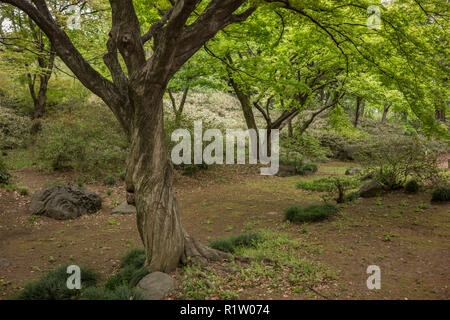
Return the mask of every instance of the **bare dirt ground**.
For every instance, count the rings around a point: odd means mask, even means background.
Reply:
[[[282,230],[291,237],[303,241],[307,246],[298,248],[305,257],[328,266],[336,275],[336,279],[310,293],[293,293],[281,287],[269,294],[257,286],[249,287],[241,291],[239,297],[243,299],[316,299],[326,298],[337,299],[450,299],[450,243],[449,204],[434,205],[430,203],[430,190],[411,197],[400,191],[371,199],[362,199],[358,202],[344,205],[338,215],[327,221],[303,226],[285,224],[282,210],[292,204],[303,205],[322,202],[319,193],[297,189],[295,185],[299,177],[284,178],[260,176],[256,167],[238,166],[222,166],[200,173],[193,177],[177,177],[176,190],[182,214],[183,224],[189,233],[205,243],[220,237],[263,228],[275,231]],[[134,216],[112,216],[111,209],[126,199],[121,182],[110,188],[98,183],[84,186],[98,193],[103,198],[103,208],[100,212],[71,221],[56,221],[45,217],[33,218],[28,208],[33,192],[55,182],[77,182],[71,173],[41,173],[34,169],[22,169],[12,172],[16,177],[16,183],[27,188],[30,194],[25,196],[0,189],[0,299],[10,299],[28,280],[37,278],[60,264],[69,263],[90,266],[106,276],[117,270],[120,258],[132,247],[141,247]],[[366,270],[369,265],[378,265],[382,272],[382,290],[371,291],[366,288]],[[321,166],[317,176],[341,175],[351,164],[339,162],[331,162]],[[180,269],[172,274],[179,286],[181,281]],[[179,296],[176,291],[171,298]]]

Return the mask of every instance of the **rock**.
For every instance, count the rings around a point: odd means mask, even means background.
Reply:
[[[341,160],[355,160],[355,154],[359,151],[359,147],[355,146],[347,146],[345,147],[337,153],[337,158]]]
[[[59,220],[64,220],[73,219],[86,214],[94,213],[101,209],[102,205],[102,200],[97,194],[91,191],[77,187],[69,183],[66,185],[57,185],[44,190],[38,191],[34,194],[30,206],[30,208],[33,215],[42,215]]]
[[[270,215],[273,216],[278,215],[278,212],[267,212],[266,215]]]
[[[355,168],[350,168],[346,170],[345,175],[354,175],[360,173],[361,173],[362,169],[357,167]]]
[[[112,214],[136,214],[136,207],[132,205],[128,204],[128,202],[126,201],[124,202],[112,210]]]
[[[297,174],[297,170],[295,166],[285,165],[281,165],[280,164],[278,174],[277,172],[276,176],[281,177],[285,177],[296,176]]]
[[[374,180],[370,182],[361,187],[361,188],[358,193],[359,193],[360,197],[366,198],[373,197],[377,196],[379,193],[383,191],[382,185],[378,182],[378,181]]]
[[[127,190],[126,197],[127,203],[130,205],[134,205],[135,207],[135,196],[133,192],[128,192]]]
[[[372,173],[369,173],[360,178],[360,181],[366,181],[374,178],[375,177],[375,173],[371,172]]]
[[[155,272],[150,274],[145,277],[138,283],[137,288],[140,289],[148,300],[161,300],[169,293],[174,289],[174,282],[172,278],[168,275],[164,273],[160,272]]]
[[[2,268],[6,268],[10,266],[11,265],[10,261],[4,258],[0,258],[0,267]]]

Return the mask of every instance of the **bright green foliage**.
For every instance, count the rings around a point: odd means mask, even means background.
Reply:
[[[338,206],[331,204],[327,203],[320,205],[313,205],[303,208],[297,206],[293,206],[289,207],[285,210],[285,217],[288,221],[301,223],[304,222],[312,222],[321,221],[326,219],[338,212]]]
[[[314,173],[318,171],[318,168],[316,164],[312,163],[306,163],[308,164],[304,164],[298,167],[297,168],[297,172],[301,175],[306,175]]]
[[[11,149],[20,147],[24,146],[28,138],[29,134],[29,130],[31,123],[29,117],[16,115],[13,110],[6,108],[0,106],[0,150]]]

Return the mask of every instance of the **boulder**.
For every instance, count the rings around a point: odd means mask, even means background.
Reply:
[[[374,180],[370,182],[361,187],[361,188],[358,192],[360,197],[367,198],[372,197],[376,197],[379,193],[383,191],[382,185],[378,182],[378,181]]]
[[[168,275],[164,273],[160,272],[154,272],[141,279],[137,286],[137,288],[141,290],[144,294],[147,300],[161,300],[169,293],[174,289],[174,282],[172,278]]]
[[[278,173],[276,175],[279,177],[287,177],[294,176],[298,175],[297,170],[295,166],[287,165],[281,165],[280,164]]]
[[[128,204],[128,202],[126,201],[124,202],[112,210],[112,214],[136,214],[136,207],[132,205]]]
[[[345,173],[345,175],[353,175],[361,173],[362,169],[357,167],[355,168],[348,168]]]
[[[31,201],[30,208],[33,215],[42,215],[59,220],[63,220],[74,219],[82,215],[94,213],[101,209],[102,205],[102,200],[97,194],[91,191],[77,187],[69,183],[66,185],[59,185],[35,192]]]
[[[358,152],[360,148],[357,146],[347,146],[345,147],[337,153],[337,158],[341,160],[355,160],[355,154]]]

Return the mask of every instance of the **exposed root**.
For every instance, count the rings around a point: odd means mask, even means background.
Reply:
[[[197,240],[193,238],[186,234],[185,237],[185,245],[184,254],[181,260],[182,263],[185,264],[189,262],[194,262],[198,263],[203,264],[214,261],[221,261],[231,259],[232,261],[233,257],[231,254],[216,250],[208,247],[204,245]]]

